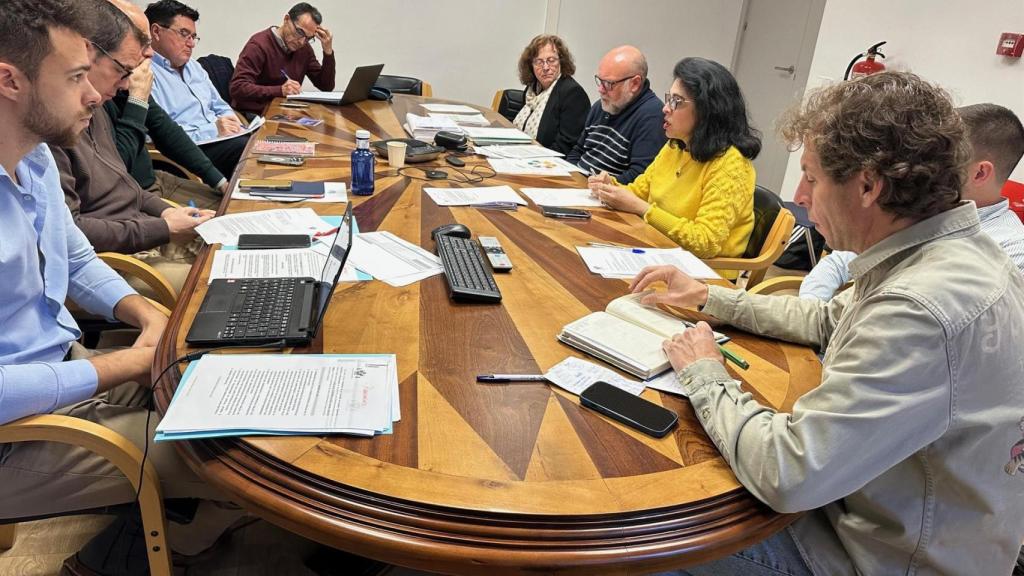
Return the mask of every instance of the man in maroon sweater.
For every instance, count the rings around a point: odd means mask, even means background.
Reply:
[[[335,60],[333,52],[333,38],[330,32],[321,26],[322,18],[321,13],[308,3],[302,2],[292,7],[284,17],[280,26],[273,26],[252,36],[243,48],[239,56],[230,85],[231,104],[236,110],[261,114],[268,102],[277,97],[300,93],[304,76],[308,76],[314,85],[321,91],[332,91],[335,86]],[[311,45],[318,38],[323,46],[323,65],[318,61]]]

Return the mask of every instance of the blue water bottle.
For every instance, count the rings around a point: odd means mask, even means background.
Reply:
[[[368,196],[374,193],[374,176],[375,158],[369,147],[370,132],[366,130],[356,130],[357,148],[351,153],[351,186],[353,194],[361,196]]]

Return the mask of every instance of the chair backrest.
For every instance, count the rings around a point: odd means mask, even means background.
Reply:
[[[767,189],[759,185],[755,185],[754,194],[754,226],[745,252],[743,258],[754,258],[762,254],[762,249],[779,213],[784,207],[781,198]]]
[[[387,88],[393,93],[420,96],[424,96],[424,82],[416,78],[403,76],[387,75],[378,75],[375,87]]]
[[[492,104],[492,108],[511,122],[523,107],[525,102],[525,92],[521,89],[506,89],[497,91]]]
[[[231,100],[229,90],[230,83],[234,70],[234,66],[230,58],[214,54],[198,57],[198,61],[208,74],[214,86],[221,97],[224,101],[230,104]]]

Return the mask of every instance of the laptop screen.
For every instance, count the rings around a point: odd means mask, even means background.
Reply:
[[[353,236],[352,219],[352,205],[350,202],[338,228],[337,232],[323,268],[317,292],[318,301],[317,318],[313,333],[313,336],[317,333],[325,315],[327,307],[347,259]]]

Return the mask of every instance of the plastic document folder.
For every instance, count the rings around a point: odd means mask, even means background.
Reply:
[[[274,355],[233,354],[210,354],[191,364],[184,374],[167,411],[157,428],[156,441],[256,435],[305,435],[348,434],[366,436],[391,433],[393,423],[401,419],[396,357],[392,354],[334,355],[278,354]]]

